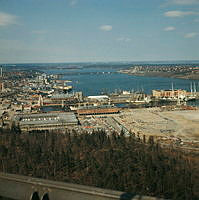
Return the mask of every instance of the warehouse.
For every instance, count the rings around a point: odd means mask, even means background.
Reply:
[[[152,90],[152,96],[156,98],[175,98],[173,97],[178,98],[184,98],[188,95],[187,94],[186,90],[183,90],[180,89],[176,90]]]
[[[38,114],[20,115],[16,115],[15,118],[15,123],[19,125],[20,129],[23,131],[43,130],[51,130],[67,128],[70,126],[73,126],[78,124],[78,121],[74,113],[70,112],[66,112],[64,113],[44,113]]]
[[[119,113],[119,108],[113,106],[105,105],[107,106],[102,105],[104,106],[93,106],[81,107],[77,110],[77,114],[80,115],[93,115],[108,114],[114,114]]]

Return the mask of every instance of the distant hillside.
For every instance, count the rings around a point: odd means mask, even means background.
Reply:
[[[136,76],[158,77],[164,77],[175,78],[188,79],[199,80],[199,64],[197,63],[194,64],[190,63],[185,63],[183,64],[152,64],[138,65],[134,65],[126,69],[123,69],[118,72],[123,73],[124,73]]]

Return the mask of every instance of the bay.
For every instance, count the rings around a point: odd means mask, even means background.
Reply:
[[[73,86],[73,91],[82,91],[85,96],[92,95],[99,95],[103,93],[110,93],[116,90],[137,91],[142,91],[147,94],[151,94],[151,91],[155,89],[171,89],[172,82],[175,89],[184,89],[190,92],[190,86],[194,81],[198,92],[199,88],[199,81],[181,79],[160,77],[150,77],[134,76],[126,74],[123,74],[116,72],[120,69],[112,67],[114,68],[99,67],[101,68],[93,67],[81,67],[83,68],[71,69],[58,69],[42,70],[48,74],[65,74],[61,79],[66,80],[71,80],[72,82],[68,84]]]

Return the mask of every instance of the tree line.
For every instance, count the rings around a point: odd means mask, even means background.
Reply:
[[[198,159],[192,155],[188,155],[174,148],[164,149],[150,137],[148,141],[139,139],[133,134],[129,137],[125,137],[123,132],[119,135],[113,132],[112,135],[108,135],[103,131],[96,131],[91,134],[86,132],[81,134],[74,131],[72,132],[67,131],[63,134],[56,132],[33,132],[22,135],[18,128],[14,127],[10,130],[4,130],[0,129],[0,171],[4,172],[24,175],[47,179],[81,184],[145,195],[174,199],[199,199],[199,170]]]

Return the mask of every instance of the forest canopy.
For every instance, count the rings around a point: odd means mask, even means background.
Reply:
[[[125,137],[123,133],[119,135],[115,133],[108,136],[104,131],[98,131],[91,134],[86,133],[80,134],[76,132],[67,132],[63,134],[52,132],[45,132],[47,133],[38,132],[23,134],[22,135],[18,129],[14,128],[10,131],[6,131],[0,130],[0,171],[9,173],[18,174],[53,180],[69,182],[134,193],[145,195],[174,199],[199,199],[199,173],[198,157],[193,155],[184,153],[171,147],[164,149],[158,144],[154,142],[152,136],[148,141],[139,139],[132,134],[130,137]]]

